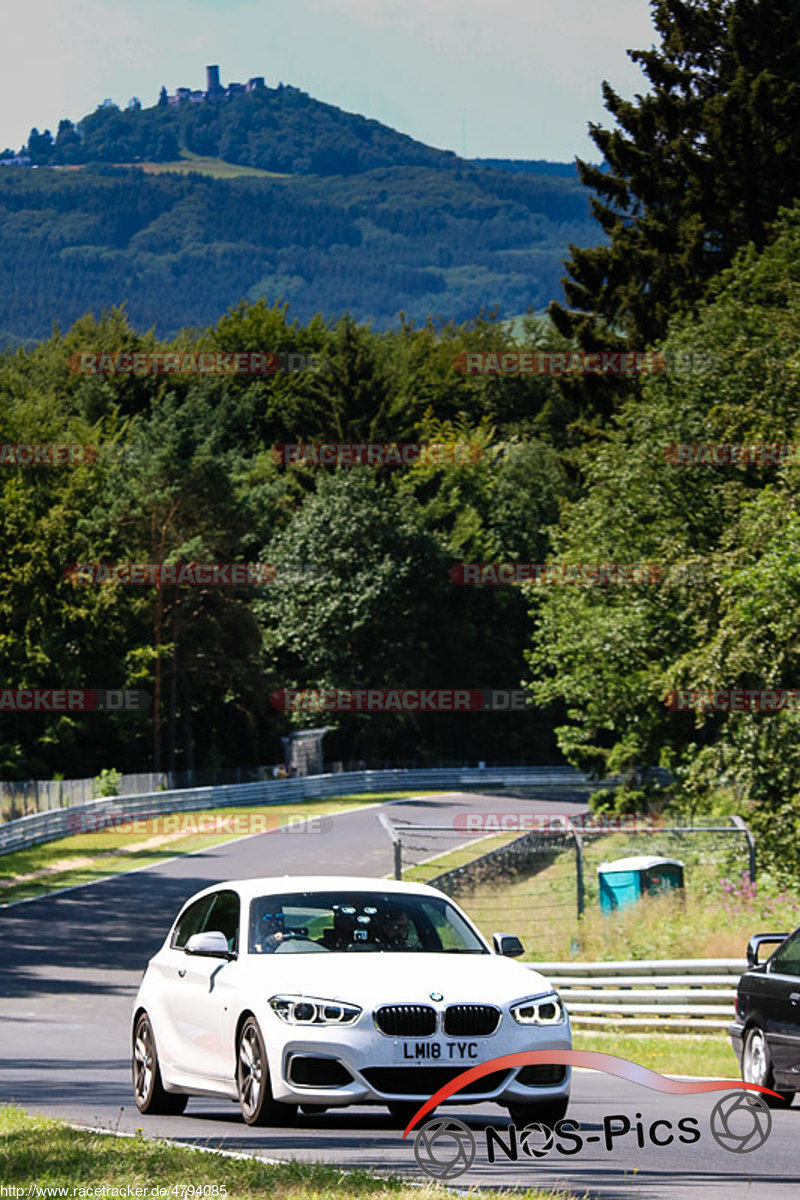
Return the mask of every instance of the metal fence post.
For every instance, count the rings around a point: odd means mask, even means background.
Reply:
[[[394,825],[383,812],[376,814],[378,820],[388,835],[393,844],[394,878],[397,880],[402,880],[402,847],[401,836]]]
[[[583,864],[583,845],[581,837],[577,830],[573,829],[572,831],[575,843],[576,859],[576,882],[577,904],[577,915],[580,920],[584,912],[585,902]]]
[[[755,837],[750,829],[741,817],[734,814],[731,818],[733,824],[745,835],[748,844],[749,860],[749,878],[751,883],[754,883],[756,879],[756,841]]]

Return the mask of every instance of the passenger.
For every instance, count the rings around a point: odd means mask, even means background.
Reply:
[[[409,949],[408,941],[411,930],[411,923],[408,913],[402,909],[393,909],[385,912],[382,917],[377,940],[384,949]]]

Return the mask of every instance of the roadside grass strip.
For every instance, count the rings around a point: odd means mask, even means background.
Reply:
[[[705,1034],[668,1034],[655,1031],[617,1032],[598,1032],[573,1027],[573,1048],[579,1050],[599,1051],[630,1060],[666,1075],[680,1075],[702,1078],[738,1078],[739,1065],[728,1036],[722,1031]]]
[[[412,792],[360,793],[333,799],[309,800],[277,805],[241,806],[176,813],[182,831],[152,835],[139,831],[121,832],[105,829],[71,836],[0,856],[0,906],[137,869],[253,835],[247,832],[237,835],[223,828],[221,833],[192,833],[191,827],[229,818],[235,822],[255,816],[263,818],[259,829],[268,832],[301,820],[324,816],[334,816],[392,801],[444,794],[436,791],[426,792],[417,790]],[[313,826],[305,836],[314,840]],[[171,813],[157,819],[166,822]]]
[[[457,869],[494,850],[509,844],[518,837],[519,833],[503,833],[479,836],[461,845],[435,853],[416,864],[403,869],[402,877],[405,882],[421,882],[426,883],[433,877]]]
[[[5,1196],[41,1200],[45,1197],[86,1198],[101,1197],[111,1200],[137,1194],[126,1189],[141,1189],[143,1200],[175,1197],[179,1200],[265,1200],[356,1200],[443,1200],[454,1195],[453,1190],[437,1184],[411,1182],[392,1175],[378,1177],[360,1169],[341,1169],[321,1163],[270,1161],[241,1154],[231,1155],[147,1138],[141,1129],[132,1137],[79,1129],[66,1123],[28,1114],[16,1106],[0,1107],[0,1176]],[[516,1200],[568,1200],[568,1193],[537,1188],[515,1190]],[[490,1200],[498,1193],[470,1188],[470,1200]],[[410,1168],[418,1171],[409,1147],[407,1151]],[[397,1131],[398,1150],[402,1149],[401,1131]]]
[[[713,834],[679,840],[663,835],[657,840],[619,834],[585,841],[584,853],[585,913],[577,918],[575,853],[570,848],[559,854],[555,861],[534,873],[499,876],[458,892],[454,897],[487,936],[499,928],[518,935],[526,949],[524,961],[575,961],[578,974],[581,961],[702,958],[744,958],[748,940],[759,927],[791,929],[800,922],[800,901],[761,871],[754,895],[740,877],[747,863],[741,847],[730,842],[721,848]],[[597,868],[602,861],[649,852],[678,858],[686,864],[685,891],[672,890],[644,898],[610,915],[600,911]],[[490,843],[470,849],[472,859],[494,846]]]

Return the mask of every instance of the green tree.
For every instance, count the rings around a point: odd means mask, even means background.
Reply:
[[[89,459],[81,465],[25,466],[4,462],[0,470],[0,552],[4,566],[0,579],[0,678],[8,688],[119,688],[135,686],[126,670],[124,647],[135,637],[135,623],[110,589],[75,587],[65,569],[77,561],[94,561],[108,530],[103,520],[107,463]],[[21,713],[3,712],[0,727],[0,775],[15,778],[44,778],[56,767],[69,776],[81,776],[101,767],[109,755],[134,767],[139,748],[136,723],[126,714],[62,712]],[[113,413],[94,423],[66,407],[53,367],[53,348],[49,346],[0,360],[0,425],[5,443],[71,443],[95,446],[118,435]],[[88,514],[97,514],[98,540],[88,544],[82,526]]]
[[[651,90],[631,101],[622,99],[607,82],[603,84],[604,102],[617,128],[590,125],[590,134],[604,161],[599,167],[579,160],[580,179],[597,193],[591,208],[610,242],[593,248],[572,247],[564,289],[569,309],[554,303],[550,312],[559,330],[593,350],[618,335],[638,350],[662,337],[674,312],[691,310],[703,296],[709,280],[729,264],[738,249],[749,242],[763,247],[778,209],[797,197],[797,162],[800,155],[800,9],[793,0],[651,0],[653,22],[661,40],[658,48],[627,52],[645,73]]]
[[[437,605],[447,593],[449,561],[439,540],[423,528],[411,502],[402,503],[365,468],[350,468],[319,477],[316,489],[267,548],[265,558],[276,567],[276,579],[256,606],[263,627],[268,666],[276,688],[428,687],[444,685],[436,667],[441,664]],[[416,754],[422,718],[414,714],[332,714],[342,730],[339,740],[342,758],[353,758],[395,749]],[[324,714],[299,711],[294,722],[305,727],[325,723]]]
[[[138,419],[127,442],[123,470],[112,480],[107,501],[117,561],[157,563],[185,562],[226,563],[242,561],[254,543],[262,544],[271,531],[270,498],[262,491],[248,501],[249,486],[225,425],[225,410],[214,407],[204,386],[194,385],[184,397],[165,390],[148,415]],[[177,768],[177,744],[182,742],[185,767],[196,766],[195,746],[208,746],[228,735],[238,747],[238,759],[252,760],[258,752],[254,729],[266,711],[258,631],[250,607],[252,587],[158,585],[128,589],[128,603],[150,630],[127,649],[130,670],[152,689],[152,771],[162,770],[165,740],[169,770]]]
[[[775,813],[799,787],[795,714],[670,712],[664,700],[673,689],[794,687],[800,671],[795,595],[797,584],[797,468],[773,463],[680,466],[673,450],[678,443],[794,443],[798,434],[798,348],[800,338],[800,206],[778,221],[773,240],[760,254],[748,247],[716,282],[696,318],[677,321],[662,349],[676,362],[688,355],[705,360],[705,370],[658,375],[645,385],[642,398],[626,401],[604,438],[587,445],[581,457],[588,487],[582,499],[564,506],[560,528],[553,534],[557,558],[563,562],[658,562],[664,576],[659,586],[535,588],[530,592],[536,629],[530,661],[534,693],[542,703],[559,698],[566,706],[568,721],[558,730],[561,748],[573,762],[603,773],[659,764],[676,770],[686,795],[705,795],[722,780],[735,787],[742,806],[756,805],[755,814]]]

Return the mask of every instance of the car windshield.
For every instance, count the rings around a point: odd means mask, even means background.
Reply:
[[[468,923],[447,900],[420,894],[342,891],[293,893],[258,897],[250,903],[249,952],[253,954],[283,953],[358,952],[485,954],[490,953]]]

